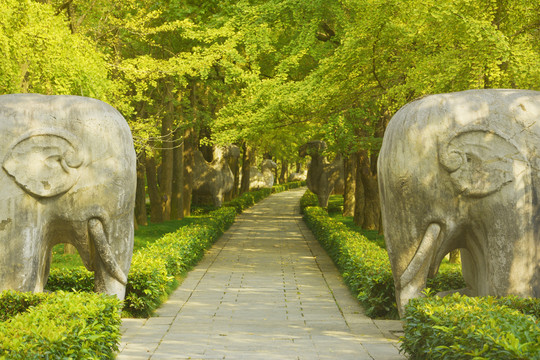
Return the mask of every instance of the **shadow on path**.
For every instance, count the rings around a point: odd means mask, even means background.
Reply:
[[[161,308],[156,311],[156,316],[148,319],[124,319],[122,326],[122,341],[118,360],[156,359],[353,359],[357,360],[368,359],[384,360],[405,359],[397,350],[398,342],[394,332],[401,331],[400,321],[374,321],[365,316],[362,309],[342,281],[337,269],[305,225],[299,213],[299,200],[306,188],[272,195],[244,212],[189,274],[181,285]]]

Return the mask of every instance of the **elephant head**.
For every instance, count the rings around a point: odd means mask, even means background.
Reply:
[[[6,137],[0,144],[3,172],[0,177],[0,290],[11,289],[22,291],[42,291],[48,277],[51,248],[58,243],[70,243],[76,247],[86,267],[95,272],[95,287],[97,291],[114,294],[123,300],[133,247],[133,211],[135,188],[135,156],[130,131],[124,119],[115,109],[97,100],[73,96],[25,95],[0,95],[0,129]]]
[[[535,176],[533,169],[540,144],[540,129],[535,118],[540,112],[540,93],[505,90],[491,90],[434,95],[409,104],[398,111],[390,122],[385,134],[378,164],[379,181],[385,238],[394,277],[397,303],[401,316],[409,299],[420,296],[428,278],[435,275],[444,256],[454,249],[461,249],[462,269],[467,288],[458,291],[475,296],[491,295],[500,296],[511,294],[522,296],[540,296],[538,280],[538,216],[540,212],[536,203]]]

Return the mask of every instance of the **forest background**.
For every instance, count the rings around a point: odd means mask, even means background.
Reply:
[[[242,149],[242,158],[230,164],[237,180],[263,158],[272,158],[279,164],[275,178],[284,183],[288,173],[306,166],[298,156],[298,147],[310,140],[324,140],[328,145],[327,156],[341,154],[345,160],[346,184],[344,214],[354,216],[356,224],[368,229],[380,229],[380,215],[376,174],[377,157],[386,125],[393,114],[404,104],[425,95],[479,88],[503,88],[540,89],[540,2],[525,0],[125,0],[0,0],[0,94],[17,93],[67,94],[93,97],[110,103],[124,115],[132,129],[138,160],[137,223],[147,224],[146,198],[150,199],[150,221],[157,222],[189,216],[192,199],[192,172],[194,151],[201,150],[208,161],[212,160],[212,146],[234,143]],[[245,182],[234,189],[228,198],[248,189]]]

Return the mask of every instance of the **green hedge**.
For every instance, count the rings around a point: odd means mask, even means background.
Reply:
[[[488,360],[501,359],[540,359],[540,299],[521,299],[514,297],[507,297],[498,299],[493,297],[471,298],[455,294],[444,298],[432,297],[412,299],[406,309],[405,335],[402,339],[402,349],[408,353],[411,359],[439,359],[443,360],[462,359]]]
[[[0,322],[0,359],[114,359],[120,338],[120,301],[115,297],[101,294],[89,293],[60,292],[52,294],[36,294],[5,291],[0,296],[0,318],[4,321]]]
[[[392,318],[398,319],[393,278],[387,252],[376,244],[357,232],[351,230],[345,225],[329,217],[327,211],[319,207],[308,206],[303,209],[305,222],[340,270],[344,279],[365,309],[367,315],[373,318],[379,317]],[[461,274],[458,270],[451,270],[446,272],[441,272],[433,279],[428,280],[428,286],[436,292],[465,287]],[[313,195],[308,192],[301,200],[301,207],[313,203]]]

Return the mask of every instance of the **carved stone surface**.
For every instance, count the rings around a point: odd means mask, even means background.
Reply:
[[[300,173],[295,172],[291,173],[288,178],[287,180],[288,182],[299,181],[306,181],[307,177],[307,170],[302,171],[304,172],[298,172]]]
[[[455,249],[461,249],[463,275],[468,287],[460,292],[474,296],[513,294],[524,297],[540,297],[540,181],[540,92],[519,90],[471,90],[462,92],[429,96],[408,104],[398,111],[388,125],[379,158],[378,171],[385,239],[393,272],[398,306],[401,314],[409,299],[420,296],[428,277],[436,274],[441,261],[446,254]]]
[[[323,152],[326,148],[326,143],[323,141],[310,141],[299,148],[299,156],[304,157],[308,155],[312,158],[309,165],[306,179],[306,183],[309,190],[318,196],[318,204],[322,207],[327,207],[329,197],[332,193],[343,194],[344,188],[344,168],[343,159],[339,155],[329,164]]]
[[[234,145],[223,147],[217,147],[214,149],[212,162],[207,162],[200,151],[195,151],[194,158],[193,181],[193,189],[194,193],[204,196],[206,195],[211,197],[214,205],[219,207],[223,204],[224,195],[232,189],[234,185],[234,176],[229,166],[227,159],[231,157],[239,157],[240,153],[240,149]]]
[[[273,161],[269,159],[264,159],[261,164],[261,171],[259,171],[257,167],[254,166],[250,168],[250,189],[271,188],[274,184],[274,171],[277,167],[277,164]]]
[[[133,214],[136,179],[135,165],[136,159],[130,130],[122,115],[112,107],[98,100],[75,96],[49,96],[30,94],[0,95],[0,159],[2,166],[0,173],[0,290],[11,289],[22,291],[42,291],[48,277],[52,247],[59,243],[69,243],[76,247],[86,267],[95,273],[95,287],[97,291],[114,294],[123,300],[133,248]]]

